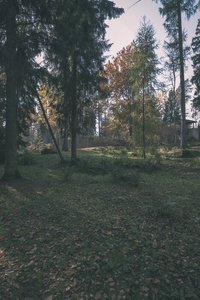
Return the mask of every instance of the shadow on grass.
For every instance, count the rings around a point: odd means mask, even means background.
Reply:
[[[164,173],[163,168],[152,174],[144,173],[142,184],[137,190],[131,186],[114,184],[108,181],[108,175],[102,176],[77,172],[72,179],[66,182],[62,172],[55,161],[49,162],[47,169],[42,167],[45,161],[41,162],[34,166],[23,168],[23,173],[30,178],[7,184],[0,182],[0,221],[1,261],[0,259],[1,275],[0,298],[5,299],[132,299],[180,299],[184,298],[199,299],[199,270],[198,266],[199,248],[198,210],[199,206],[197,181],[195,176],[191,177],[191,181],[187,182],[187,174],[182,173],[182,181],[175,182],[178,177],[171,168]],[[187,187],[192,181],[194,185],[190,193]],[[192,193],[193,201],[189,201]]]

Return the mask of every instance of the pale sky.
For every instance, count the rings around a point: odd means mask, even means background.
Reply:
[[[125,11],[123,15],[118,18],[107,21],[108,27],[106,37],[112,45],[110,51],[106,53],[107,57],[109,54],[109,59],[116,55],[118,51],[130,44],[134,40],[136,36],[142,20],[144,15],[146,16],[146,20],[150,22],[153,26],[155,30],[156,34],[155,36],[160,45],[160,48],[158,52],[159,57],[165,56],[162,48],[164,41],[166,37],[166,33],[163,24],[165,19],[160,16],[159,11],[159,6],[161,5],[156,3],[151,0],[142,0],[137,3],[137,0],[113,0],[114,3],[116,3],[116,7],[123,7]],[[188,38],[186,44],[191,46],[192,39],[195,35],[195,31],[197,26],[198,18],[200,18],[200,14],[198,12],[193,16],[191,17],[189,21],[187,21],[185,15],[182,16],[183,28],[185,28],[188,34]],[[190,60],[187,65],[188,65],[188,70],[185,75],[185,78],[192,77],[193,72]],[[134,6],[130,7],[133,3],[136,3]]]
[[[165,19],[161,17],[158,10],[159,8],[159,4],[157,4],[151,0],[142,0],[137,3],[137,0],[113,0],[114,3],[116,3],[116,7],[123,7],[125,11],[123,15],[118,18],[107,21],[108,26],[106,38],[110,40],[113,45],[110,50],[109,55],[114,55],[124,47],[131,43],[135,37],[138,31],[140,24],[144,15],[147,19],[153,25],[156,33],[157,40],[161,43],[160,47],[162,48],[163,43],[166,36],[165,30],[163,26],[163,23]],[[196,13],[189,21],[186,20],[184,14],[182,19],[183,23],[183,27],[188,31],[188,37],[187,44],[191,44],[192,37],[194,37],[198,19],[200,14]],[[133,3],[136,3],[134,6],[130,7]]]

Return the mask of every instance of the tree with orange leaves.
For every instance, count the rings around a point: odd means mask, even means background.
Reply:
[[[105,90],[108,96],[107,106],[109,107],[107,117],[107,130],[114,135],[132,136],[133,132],[133,120],[132,116],[133,110],[133,84],[131,74],[133,68],[132,57],[135,51],[135,42],[133,42],[125,48],[124,48],[118,53],[116,57],[113,57],[113,61],[108,61],[104,71],[100,74],[107,79],[107,83],[102,83],[101,88]]]

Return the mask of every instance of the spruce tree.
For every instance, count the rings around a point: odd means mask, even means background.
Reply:
[[[183,155],[185,150],[187,146],[186,123],[185,102],[185,89],[184,68],[184,64],[183,41],[182,18],[182,13],[185,13],[188,21],[192,15],[197,11],[197,1],[195,0],[152,0],[156,2],[161,2],[162,6],[159,10],[161,15],[166,17],[165,18],[164,26],[169,36],[176,36],[178,40],[179,50],[179,61],[180,75],[181,97],[181,147],[183,150]]]
[[[30,109],[32,110],[34,98],[33,96],[34,92],[30,82],[34,81],[37,82],[41,76],[39,65],[36,64],[35,57],[40,54],[44,45],[46,35],[44,33],[46,30],[45,24],[48,23],[47,20],[50,16],[49,9],[51,1],[41,0],[27,0],[21,1],[5,0],[1,5],[0,15],[1,17],[1,39],[3,42],[1,48],[3,55],[1,62],[1,66],[5,72],[6,84],[5,82],[6,96],[6,142],[5,151],[6,149],[5,171],[2,179],[16,178],[20,177],[17,164],[17,140],[19,128],[25,125],[19,122],[29,115]]]
[[[157,79],[157,75],[160,73],[158,57],[156,53],[158,46],[155,36],[155,31],[152,25],[146,22],[145,17],[139,29],[136,39],[136,51],[133,56],[134,65],[132,70],[133,78],[133,91],[136,102],[141,103],[142,119],[142,130],[143,150],[143,154],[144,160],[146,157],[146,133],[147,129],[146,122],[147,115],[146,114],[146,107],[156,107],[155,88],[158,83]]]
[[[79,0],[77,1],[56,1],[54,7],[55,21],[51,32],[52,42],[46,52],[46,60],[51,62],[52,72],[57,78],[64,95],[63,107],[65,118],[64,124],[70,126],[72,141],[71,157],[72,161],[76,161],[76,137],[78,125],[78,106],[80,109],[80,95],[83,90],[90,91],[95,85],[97,88],[99,81],[99,72],[103,67],[104,60],[103,55],[104,51],[109,49],[109,45],[105,38],[106,26],[105,22],[107,18],[114,18],[119,16],[124,10],[115,7],[115,5],[112,1],[104,0],[99,1]],[[69,129],[65,128],[65,132]]]
[[[193,105],[199,112],[200,110],[200,19],[198,19],[198,22],[196,30],[195,36],[192,40],[192,47],[193,53],[194,55],[192,56],[193,66],[193,73],[194,73],[191,81],[195,86],[195,92],[193,101]]]

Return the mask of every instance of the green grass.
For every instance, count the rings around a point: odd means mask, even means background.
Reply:
[[[159,163],[152,158],[146,161],[132,157],[130,153],[123,153],[119,151],[79,151],[80,163],[72,168],[69,163],[65,171],[59,164],[59,157],[55,155],[35,155],[33,165],[20,165],[19,170],[24,179],[8,183],[0,183],[0,299],[26,300],[35,299],[140,299],[200,299],[199,247],[200,167],[199,161],[200,148],[195,147],[193,157],[182,159],[178,152],[163,153]],[[115,167],[122,171],[127,170],[122,179],[113,177],[112,172]],[[139,179],[136,186],[135,181],[135,169],[138,173]],[[3,166],[0,166],[0,177],[3,173]],[[132,183],[131,179],[132,169],[134,174]],[[67,161],[70,155],[65,154]]]

